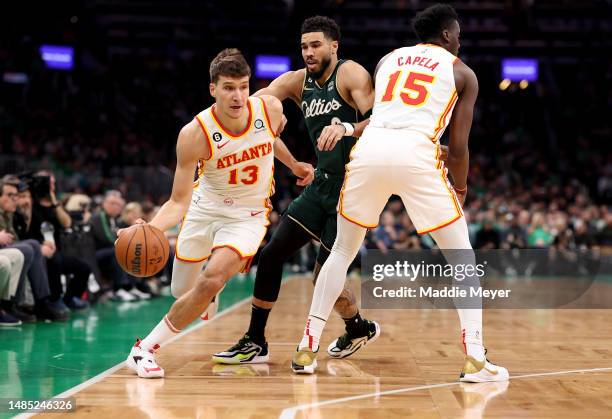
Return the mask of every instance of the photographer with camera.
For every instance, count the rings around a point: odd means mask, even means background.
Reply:
[[[56,302],[51,300],[49,282],[45,265],[45,256],[55,253],[55,246],[51,243],[44,242],[42,245],[35,240],[21,240],[14,226],[14,216],[16,212],[19,189],[26,187],[15,176],[5,176],[0,182],[0,248],[11,248],[19,250],[24,255],[24,264],[17,291],[16,296],[12,298],[10,307],[3,309],[24,322],[34,321],[33,316],[19,308],[25,301],[25,277],[29,280],[35,301],[34,312],[37,318],[41,320],[66,320],[69,316],[69,312]]]
[[[41,243],[53,243],[56,248],[55,252],[47,258],[47,269],[51,294],[51,299],[61,301],[63,289],[60,276],[64,274],[67,280],[66,291],[63,297],[63,303],[73,310],[83,309],[89,306],[88,302],[80,299],[87,288],[87,284],[91,269],[85,261],[77,257],[70,256],[62,252],[60,233],[72,227],[72,219],[68,213],[57,200],[56,193],[56,184],[54,175],[47,171],[40,171],[31,178],[29,191],[23,191],[19,199],[19,208],[26,217],[26,237],[36,240]]]

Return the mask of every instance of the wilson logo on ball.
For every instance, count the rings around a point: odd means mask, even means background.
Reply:
[[[123,270],[129,274],[138,277],[147,277],[155,275],[165,267],[169,257],[169,244],[167,239],[163,233],[159,229],[147,224],[138,224],[126,229],[117,240],[115,247],[115,254],[118,261]]]

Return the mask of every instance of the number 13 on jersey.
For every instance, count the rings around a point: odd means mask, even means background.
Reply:
[[[404,87],[399,94],[400,98],[406,105],[415,106],[419,106],[425,103],[429,95],[428,86],[435,82],[435,77],[427,74],[415,72],[409,72],[404,83]],[[392,101],[395,96],[395,92],[398,81],[404,72],[399,70],[390,75],[388,83],[381,101],[384,102]]]

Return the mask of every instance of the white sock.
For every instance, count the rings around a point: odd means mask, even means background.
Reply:
[[[299,348],[308,347],[315,352],[318,348],[320,339],[323,329],[336,301],[340,295],[344,287],[348,268],[358,252],[367,230],[346,220],[338,214],[337,236],[329,257],[322,267],[317,280],[315,287],[307,324]]]
[[[145,350],[149,351],[153,350],[154,351],[158,349],[166,342],[181,331],[173,326],[166,315],[154,329],[149,333],[147,337],[143,339],[140,343],[140,347]]]
[[[470,250],[472,249],[469,239],[467,224],[464,217],[463,217],[453,223],[439,230],[432,232],[431,235],[440,249],[442,249],[444,256],[449,264],[475,264],[475,257]],[[481,299],[474,297],[469,300],[463,299],[459,301],[457,310],[461,325],[462,343],[464,347],[464,352],[479,361],[485,360],[485,353],[483,344]],[[480,286],[479,279],[475,276],[464,278],[460,283],[454,282],[454,285],[459,285],[468,288],[475,288]]]
[[[483,361],[485,358],[485,353],[483,344],[482,329],[482,310],[472,309],[458,309],[462,331],[462,341],[465,353],[479,361]]]
[[[304,332],[303,337],[298,347],[299,349],[306,348],[306,347],[310,349],[314,352],[318,351],[320,338],[326,323],[326,321],[316,317],[309,315]]]

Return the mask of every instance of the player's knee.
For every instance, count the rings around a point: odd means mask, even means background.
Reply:
[[[202,278],[197,285],[197,287],[200,292],[209,293],[215,294],[221,290],[225,284],[228,278],[226,274],[220,271],[210,271],[208,272],[205,270],[202,276]]]

